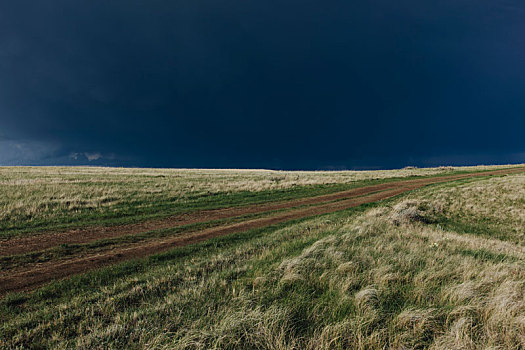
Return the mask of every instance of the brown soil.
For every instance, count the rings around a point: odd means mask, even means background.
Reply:
[[[67,233],[58,233],[15,239],[2,243],[1,255],[25,252],[70,242],[81,243],[103,238],[113,237],[180,225],[238,216],[253,213],[261,213],[272,210],[294,207],[307,204],[319,204],[313,206],[295,209],[270,216],[212,228],[171,237],[124,245],[108,251],[77,256],[61,262],[54,261],[44,262],[5,272],[0,278],[0,295],[12,292],[33,289],[53,280],[67,277],[79,273],[85,272],[122,261],[148,256],[174,248],[199,242],[212,238],[245,231],[251,229],[260,228],[296,219],[338,211],[381,200],[430,184],[480,176],[512,174],[525,171],[522,167],[511,169],[401,181],[359,188],[327,195],[286,202],[272,203],[256,206],[222,209],[192,213],[177,217],[146,223],[96,229],[94,234],[87,230],[71,231]],[[74,237],[68,240],[67,235],[76,235],[81,232],[80,237]]]

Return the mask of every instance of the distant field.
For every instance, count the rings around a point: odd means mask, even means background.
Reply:
[[[25,273],[36,282],[29,293],[10,293],[0,298],[0,348],[189,348],[333,349],[433,348],[438,349],[525,348],[525,169],[521,166],[501,167],[442,168],[355,172],[291,172],[228,170],[181,170],[90,168],[0,168],[0,273],[0,281],[15,287]],[[45,274],[47,265],[76,271],[72,262],[93,261],[113,251],[122,251],[90,272],[41,286],[37,274]],[[117,258],[159,243],[169,246],[150,257],[134,260]],[[191,242],[195,235],[223,230],[231,233]],[[507,169],[491,174],[470,177],[469,173]],[[69,242],[77,234],[78,244]],[[56,246],[45,241],[64,242]]]
[[[257,170],[186,170],[74,167],[0,167],[0,237],[68,227],[133,222],[190,210],[231,206],[303,197],[334,192],[370,182],[385,181],[418,176],[432,176],[457,172],[486,170],[491,167],[468,167],[454,168],[450,167],[380,171],[296,172]]]

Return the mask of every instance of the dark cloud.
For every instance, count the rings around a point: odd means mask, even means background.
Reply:
[[[20,1],[1,2],[0,6],[0,135],[46,152],[17,153],[17,163],[59,164],[82,163],[148,166],[318,168],[393,167],[409,164],[428,165],[459,163],[524,161],[525,139],[522,135],[525,124],[525,49],[525,20],[522,3],[510,0],[426,1],[280,1],[96,1]],[[0,163],[13,163],[14,148],[1,142]]]

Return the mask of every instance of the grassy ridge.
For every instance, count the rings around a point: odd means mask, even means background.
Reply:
[[[150,258],[123,264],[52,284],[30,294],[12,295],[0,302],[0,345],[38,347],[215,348],[278,348],[282,349],[327,348],[416,348],[463,349],[484,347],[519,348],[525,346],[525,331],[521,315],[525,314],[525,277],[521,239],[525,225],[525,175],[513,175],[430,186],[389,201],[295,222],[229,236],[178,249]],[[492,228],[486,231],[468,229],[488,223]]]

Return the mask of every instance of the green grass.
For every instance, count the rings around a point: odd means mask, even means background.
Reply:
[[[457,252],[462,255],[469,256],[482,261],[492,261],[497,263],[506,261],[515,262],[519,260],[518,258],[504,254],[495,253],[490,251],[486,249],[480,249],[476,250],[470,249],[458,249]]]

